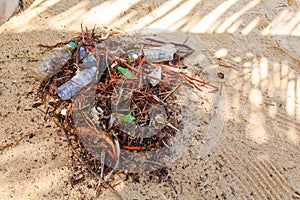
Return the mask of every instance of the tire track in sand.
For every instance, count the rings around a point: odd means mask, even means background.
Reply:
[[[273,164],[267,160],[261,161],[254,158],[253,165],[258,174],[263,181],[265,185],[267,185],[272,195],[273,194],[277,194],[276,198],[280,199],[284,199],[288,196],[291,195],[292,191],[286,181],[282,181],[282,176],[280,173],[276,173],[271,169],[276,169],[275,164]],[[268,162],[268,165],[264,164],[264,162]]]
[[[284,194],[282,195],[289,195],[294,194],[296,195],[300,193],[291,185],[290,185],[284,177],[283,173],[279,170],[279,167],[276,167],[276,165],[270,161],[266,159],[262,160],[261,159],[260,163],[267,171],[274,180],[273,182],[275,185],[278,191],[282,191],[280,192]],[[300,198],[300,195],[297,197]],[[287,196],[282,196],[285,197]]]
[[[249,195],[254,197],[255,198],[262,198],[266,196],[261,192],[261,191],[254,180],[252,178],[248,173],[245,173],[246,169],[243,169],[243,164],[240,159],[236,154],[229,151],[225,149],[221,150],[223,151],[224,158],[223,162],[228,163],[233,174],[234,174],[239,185],[236,185],[240,188],[245,191],[249,191],[248,192]]]
[[[232,166],[232,172],[235,176],[237,180],[238,187],[252,194],[255,199],[285,199],[292,196],[292,194],[297,194],[297,191],[290,186],[284,178],[282,174],[278,169],[275,163],[265,159],[263,160],[259,160],[256,158],[250,158],[247,156],[242,156],[237,153],[227,149],[223,149],[224,156],[222,161]]]
[[[239,199],[243,199],[246,197],[242,195],[244,194],[248,194],[248,199],[252,199],[254,200],[254,197],[252,196],[250,196],[252,192],[246,187],[242,188],[238,187],[239,190],[243,192],[239,192],[234,193],[234,197],[232,198]],[[227,170],[229,172],[232,177],[233,181],[237,182],[237,185],[240,186],[246,185],[238,178],[236,178],[236,174],[232,172],[234,171],[231,166],[227,166],[226,171],[224,171],[225,174]],[[223,156],[219,155],[218,157],[218,161],[222,166],[226,166],[227,165],[227,161]],[[223,178],[221,179],[225,181],[229,184],[227,185],[232,185],[231,179],[229,180],[226,178],[222,176],[222,172],[219,172],[219,176]]]

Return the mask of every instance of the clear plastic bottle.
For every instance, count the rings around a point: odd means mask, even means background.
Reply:
[[[88,68],[81,71],[77,74],[70,80],[62,85],[58,87],[58,96],[63,100],[67,100],[71,98],[73,96],[79,91],[93,81],[95,78],[96,73],[97,69],[96,67],[90,67],[92,68]]]
[[[55,73],[66,64],[69,59],[71,58],[72,54],[71,50],[75,49],[77,46],[74,42],[70,42],[70,43],[61,48],[56,48],[46,54],[39,63],[39,64],[35,70],[35,71],[39,77],[43,80],[48,77],[54,74]]]
[[[80,47],[79,54],[80,61],[81,59],[83,63],[82,62],[83,67],[95,67],[97,64],[96,58],[94,54],[94,53],[83,47]]]
[[[150,62],[158,62],[169,61],[173,60],[173,57],[177,50],[173,44],[168,44],[166,45],[165,45],[157,47],[147,48],[143,49],[144,55],[145,56],[147,61]]]

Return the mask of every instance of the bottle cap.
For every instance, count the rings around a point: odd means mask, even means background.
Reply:
[[[68,43],[75,49],[76,47],[77,49],[77,47],[76,43],[72,42]]]

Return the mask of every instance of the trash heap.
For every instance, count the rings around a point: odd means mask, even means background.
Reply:
[[[152,171],[162,168],[175,161],[189,145],[199,125],[197,112],[194,111],[198,109],[197,94],[204,88],[209,88],[210,92],[215,92],[218,88],[188,75],[186,67],[181,64],[181,60],[189,56],[194,51],[185,45],[173,43],[166,43],[145,37],[140,39],[124,34],[104,33],[86,30],[79,36],[59,47],[53,49],[44,56],[35,71],[42,81],[41,96],[45,102],[49,102],[51,107],[47,112],[62,129],[58,134],[63,138],[69,140],[73,137],[77,138],[78,149],[84,150],[98,162],[101,167],[97,172],[104,180],[108,181],[115,170],[133,172]]]

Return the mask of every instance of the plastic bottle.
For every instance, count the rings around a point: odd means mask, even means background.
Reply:
[[[96,58],[94,54],[90,51],[87,49],[83,47],[80,47],[79,53],[79,57],[81,61],[82,59],[83,65],[82,63],[83,67],[95,67],[97,64]]]
[[[46,54],[39,63],[39,64],[35,71],[39,77],[43,80],[48,77],[54,74],[55,73],[67,63],[67,61],[71,58],[72,54],[71,50],[75,49],[77,46],[74,42],[70,42],[70,43],[61,48],[56,48]]]
[[[95,77],[97,69],[96,67],[90,67],[92,68],[88,68],[81,71],[77,74],[70,80],[62,85],[58,87],[58,96],[63,100],[68,100],[84,87],[88,85],[90,83],[95,79]]]
[[[163,46],[158,47],[148,48],[143,49],[144,56],[145,56],[147,61],[150,62],[158,62],[169,61],[173,60],[173,57],[176,52],[176,49],[174,45],[172,44],[168,44]]]

